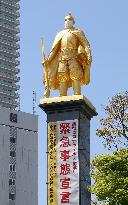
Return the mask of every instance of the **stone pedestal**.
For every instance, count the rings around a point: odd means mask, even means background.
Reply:
[[[90,205],[91,203],[91,194],[87,192],[87,187],[91,182],[89,173],[90,171],[90,121],[92,117],[97,115],[96,109],[95,108],[87,98],[86,98],[82,95],[74,95],[72,96],[65,96],[61,97],[47,98],[40,100],[40,107],[47,115],[47,122],[54,122],[58,121],[71,120],[78,119],[78,137],[79,135],[78,141],[78,145],[79,165],[79,194],[80,192],[79,201],[79,205]]]

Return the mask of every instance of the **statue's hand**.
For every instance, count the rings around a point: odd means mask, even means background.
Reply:
[[[50,94],[50,90],[48,89],[46,89],[44,93],[44,97],[47,98],[49,98]]]

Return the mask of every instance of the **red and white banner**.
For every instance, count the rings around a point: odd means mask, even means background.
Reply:
[[[78,120],[70,120],[66,121],[50,122],[48,126],[48,150],[49,154],[48,161],[48,202],[49,205],[59,205],[63,204],[67,205],[71,204],[74,205],[78,205],[79,203],[79,171],[78,150]],[[54,139],[56,143],[52,140],[52,148],[55,152],[51,151],[51,146],[50,137],[51,135],[50,128],[52,124],[52,127],[56,127],[56,129],[52,135],[54,136],[53,139]],[[51,175],[52,177],[52,183],[50,183]],[[50,190],[53,190],[52,195],[51,195]],[[53,196],[51,201],[50,196],[52,196]],[[53,164],[54,166],[54,172],[53,169]],[[50,153],[52,153],[52,157]]]

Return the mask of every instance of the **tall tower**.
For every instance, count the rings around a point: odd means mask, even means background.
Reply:
[[[20,87],[18,84],[20,77],[18,76],[19,72],[19,55],[18,49],[20,48],[19,43],[20,38],[19,35],[20,30],[19,29],[20,22],[19,21],[20,14],[19,11],[20,7],[19,4],[19,0],[0,0],[0,205],[21,205],[25,204],[38,205],[38,139],[38,116],[31,114],[22,112],[15,109],[19,106],[18,102],[19,96],[18,91]]]
[[[19,0],[0,0],[0,106],[3,107],[14,109],[18,107],[18,102],[19,94],[16,92],[18,91],[20,86],[16,84],[18,83],[20,79],[18,75],[19,73],[18,64],[19,66],[19,61],[18,59],[20,55],[18,51],[19,47],[20,49],[19,43],[18,43],[20,39],[18,35],[20,31],[19,28],[19,24],[20,24],[18,19],[20,16],[19,10],[20,8],[19,4]]]

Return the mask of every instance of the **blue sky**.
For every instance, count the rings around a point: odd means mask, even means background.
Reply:
[[[36,111],[39,116],[39,205],[46,204],[46,159],[46,143],[47,139],[46,130],[46,116],[38,107],[39,101],[43,96],[42,71],[42,67],[41,63],[42,59],[41,54],[41,38],[44,37],[45,43],[45,51],[47,55],[57,32],[63,29],[64,23],[64,18],[70,10],[71,11],[76,21],[75,27],[84,31],[90,43],[92,52],[93,62],[91,68],[91,83],[86,87],[82,87],[82,92],[93,104],[97,109],[99,115],[91,120],[91,156],[107,151],[103,147],[101,141],[95,135],[95,130],[99,127],[98,120],[103,114],[102,105],[106,104],[109,97],[111,97],[118,92],[124,91],[127,89],[128,67],[128,14],[128,0],[88,0],[90,1],[82,0],[63,0],[65,1],[57,0],[46,0],[48,1],[40,0],[21,0],[21,19],[20,17],[21,25],[21,31],[20,35],[21,39],[20,43],[21,47],[20,51],[21,55],[20,60],[21,61],[20,68],[21,70],[20,75],[21,79],[20,84],[21,88],[20,92],[21,98],[21,110],[27,112],[32,112],[32,91],[36,89],[37,97]],[[58,92],[52,92],[52,96],[57,96]],[[73,94],[71,90],[69,94]]]

